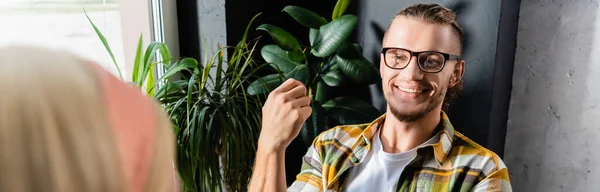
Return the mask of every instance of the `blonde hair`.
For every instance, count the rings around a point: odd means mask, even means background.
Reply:
[[[116,192],[129,190],[128,184],[119,151],[119,147],[103,96],[102,84],[98,77],[98,69],[88,62],[69,53],[30,47],[15,46],[0,49],[0,191],[23,192],[46,191],[107,191]],[[172,172],[171,160],[173,159],[173,141],[166,118],[161,112],[157,112],[156,118],[160,126],[155,126],[157,130],[155,146],[148,146],[154,149],[154,158],[149,169],[151,174],[146,179],[146,191],[166,191],[172,180],[168,179]]]

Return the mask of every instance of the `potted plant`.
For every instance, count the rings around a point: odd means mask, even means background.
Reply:
[[[299,136],[308,147],[318,134],[334,126],[344,124],[354,124],[370,122],[382,114],[370,103],[348,96],[342,96],[333,98],[327,92],[331,87],[346,86],[365,86],[375,83],[379,77],[379,73],[372,63],[362,56],[362,50],[358,44],[350,42],[349,38],[357,23],[356,15],[344,14],[350,0],[339,0],[335,7],[330,21],[307,9],[296,6],[288,6],[282,9],[300,24],[308,28],[309,42],[306,44],[302,44],[288,32],[281,28],[273,25],[267,24],[260,25],[257,29],[268,33],[276,44],[263,46],[260,55],[272,67],[278,71],[278,73],[265,76],[253,82],[248,88],[248,92],[253,95],[265,95],[278,86],[287,78],[293,78],[304,83],[308,91],[308,95],[311,99],[312,114],[303,126]]]
[[[250,25],[258,15],[256,15],[248,25],[242,39],[235,47],[219,47],[218,51],[211,56],[205,52],[204,63],[200,65],[194,58],[184,58],[176,61],[172,59],[168,47],[164,44],[153,41],[143,53],[141,37],[137,49],[132,81],[136,86],[145,89],[147,94],[160,102],[172,121],[177,142],[177,166],[183,185],[183,191],[245,191],[252,171],[258,136],[261,124],[261,110],[262,104],[257,96],[250,95],[246,92],[246,88],[255,77],[255,73],[266,65],[257,65],[252,59],[255,50],[256,40],[247,43],[247,34]],[[114,57],[106,40],[90,20],[92,25],[114,61]],[[166,71],[162,77],[158,78],[153,74],[155,65],[162,65]],[[153,56],[159,52],[164,61],[155,62]],[[229,50],[230,58],[224,58],[225,50]],[[174,74],[179,74],[180,78],[174,78]]]

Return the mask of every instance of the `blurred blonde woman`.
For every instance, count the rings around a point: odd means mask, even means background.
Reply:
[[[174,178],[172,161],[174,157],[174,143],[170,128],[170,123],[157,104],[140,93],[136,88],[130,87],[99,67],[83,59],[68,53],[23,46],[0,48],[0,191],[13,192],[84,192],[153,192],[174,191]]]

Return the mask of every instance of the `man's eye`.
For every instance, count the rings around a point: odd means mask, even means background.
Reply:
[[[439,66],[441,64],[440,61],[432,59],[427,59],[424,63],[424,67],[429,68],[435,68]]]
[[[396,60],[404,61],[408,59],[406,56],[407,55],[396,55],[394,56]]]

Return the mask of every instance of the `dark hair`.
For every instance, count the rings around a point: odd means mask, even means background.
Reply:
[[[460,49],[459,53],[462,54],[463,31],[456,19],[456,13],[453,11],[438,4],[418,4],[405,8],[398,12],[396,16],[402,16],[410,18],[419,19],[426,22],[435,24],[446,25],[450,25],[454,29],[456,37],[458,38],[460,45]],[[446,93],[443,104],[443,111],[449,110],[448,109],[450,102],[456,98],[463,87],[463,82],[462,80],[453,87],[449,88]]]

